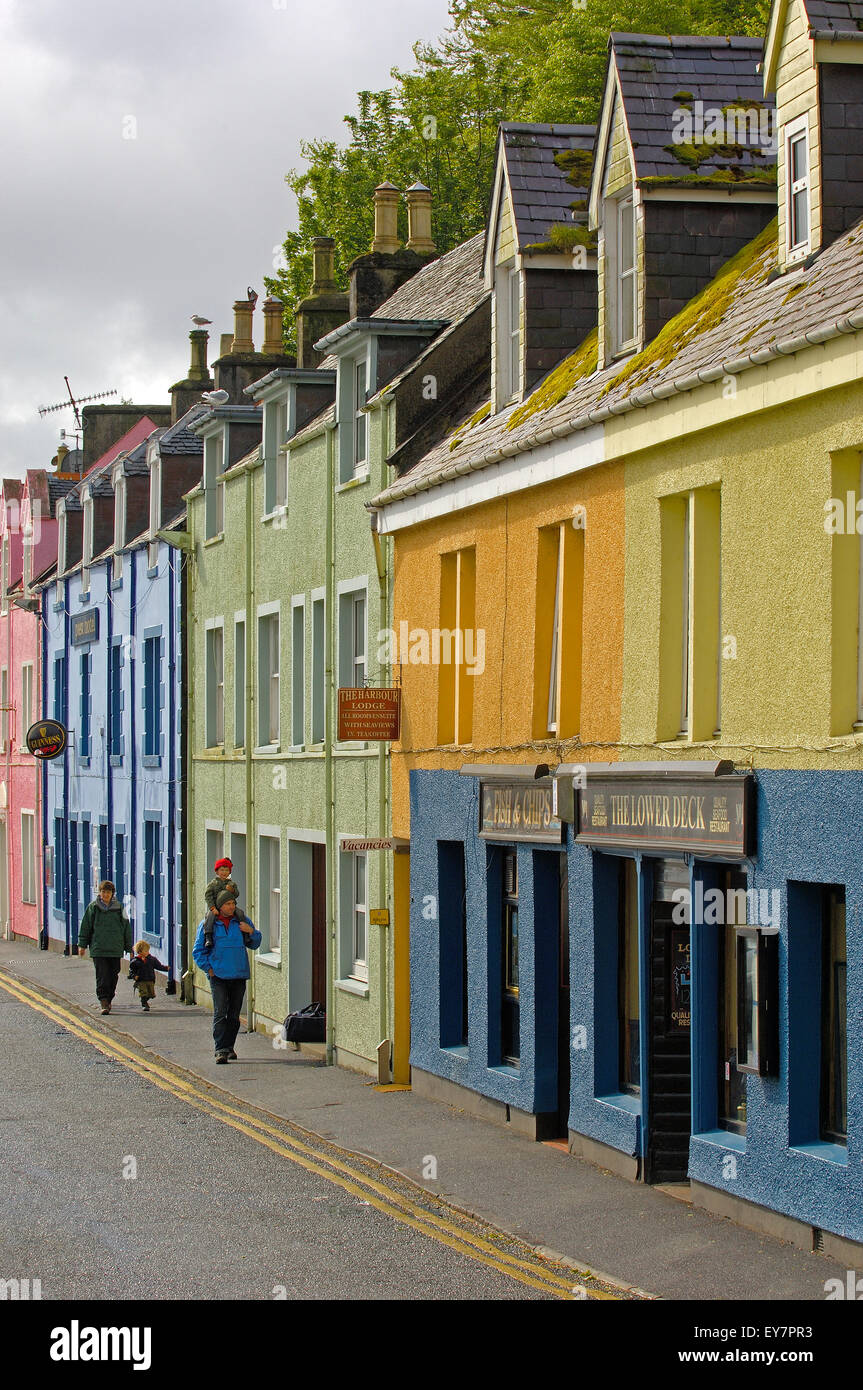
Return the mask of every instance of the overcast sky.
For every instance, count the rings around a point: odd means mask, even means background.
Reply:
[[[288,227],[295,225],[295,204],[282,176],[300,163],[299,142],[310,137],[345,138],[344,114],[354,112],[357,90],[387,86],[392,65],[410,67],[414,40],[434,40],[448,25],[445,0],[193,0],[0,0],[0,474],[19,477],[27,467],[49,467],[63,427],[74,429],[72,410],[40,419],[37,408],[65,399],[64,374],[79,396],[110,388],[138,402],[168,403],[167,387],[187,373],[191,313],[212,319],[210,359],[217,355],[218,334],[233,328],[232,303],[251,284],[259,290]],[[263,333],[260,310],[256,316],[256,345]]]

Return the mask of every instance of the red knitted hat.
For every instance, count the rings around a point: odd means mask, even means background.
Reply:
[[[222,867],[232,868],[232,861],[228,858],[223,858],[215,862],[214,869],[216,871]]]

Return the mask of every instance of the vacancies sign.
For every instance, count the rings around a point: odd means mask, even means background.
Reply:
[[[751,827],[750,798],[751,778],[744,776],[713,778],[589,778],[587,788],[579,790],[577,841],[588,845],[686,851],[725,858],[745,858],[749,852]]]

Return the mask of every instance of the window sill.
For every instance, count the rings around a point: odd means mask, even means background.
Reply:
[[[152,567],[148,568],[146,572],[146,577],[152,579],[158,577],[159,571],[159,567],[157,562],[157,565]]]
[[[259,518],[262,524],[278,522],[289,514],[287,504],[279,504],[270,512],[265,513]]]
[[[808,1143],[789,1146],[789,1152],[847,1167],[848,1161],[848,1155],[846,1146],[831,1142],[818,1140]]]
[[[369,483],[370,479],[370,472],[367,468],[365,471],[357,473],[348,479],[336,485],[335,490],[336,494],[348,492]]]
[[[142,756],[142,766],[146,768],[159,768],[162,764],[162,759],[160,755],[150,755],[146,754]]]
[[[335,987],[341,991],[362,998],[369,998],[369,987],[367,983],[348,976],[347,978],[335,981]]]
[[[641,1097],[624,1092],[618,1092],[599,1095],[594,1098],[596,1102],[636,1115],[642,1115]]]
[[[78,598],[79,603],[84,604],[90,602],[90,591],[89,589],[85,592],[79,593]]]
[[[719,1148],[729,1149],[739,1153],[746,1153],[747,1144],[745,1136],[725,1129],[717,1129],[693,1134],[692,1139]]]
[[[255,747],[253,751],[255,756],[272,757],[276,757],[281,756],[281,745],[277,743],[276,744],[260,745]]]
[[[441,1051],[461,1062],[467,1063],[469,1059],[469,1047],[465,1044],[458,1044],[460,1045],[442,1046]]]
[[[281,952],[271,951],[265,952],[259,950],[256,955],[256,960],[272,969],[281,969],[282,963]]]
[[[221,544],[225,538],[225,533],[223,531],[212,537],[208,538],[203,541],[203,547],[206,548]]]
[[[121,575],[119,578],[112,578],[110,584],[111,591],[121,590],[123,586],[123,579]]]
[[[77,761],[78,766],[81,767],[89,768],[91,760],[90,755],[79,755]]]
[[[520,1064],[510,1061],[487,1067],[488,1071],[495,1074],[514,1077],[521,1077],[521,1071]]]
[[[64,612],[65,604],[62,599],[51,605],[53,613],[60,613]]]

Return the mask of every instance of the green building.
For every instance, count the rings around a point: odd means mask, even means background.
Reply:
[[[299,362],[279,364],[247,383],[222,360],[230,401],[214,407],[196,426],[204,442],[203,480],[187,497],[190,539],[187,869],[190,932],[204,913],[204,892],[217,858],[230,856],[244,909],[263,933],[246,998],[252,1027],[274,1033],[288,1013],[318,1000],[327,1006],[327,1059],[389,1080],[408,1080],[409,998],[406,900],[401,932],[394,908],[394,882],[407,883],[407,854],[390,839],[390,743],[338,739],[339,690],[398,685],[398,670],[391,667],[389,549],[372,531],[368,504],[402,466],[443,434],[473,377],[456,329],[467,313],[484,302],[480,237],[438,260],[430,236],[430,193],[419,185],[408,191],[409,241],[401,248],[396,232],[399,191],[385,184],[376,191],[375,241],[350,267],[350,295],[339,293],[332,273],[332,241],[317,239],[313,291],[298,311]],[[196,973],[195,998],[208,997],[206,978]]]

